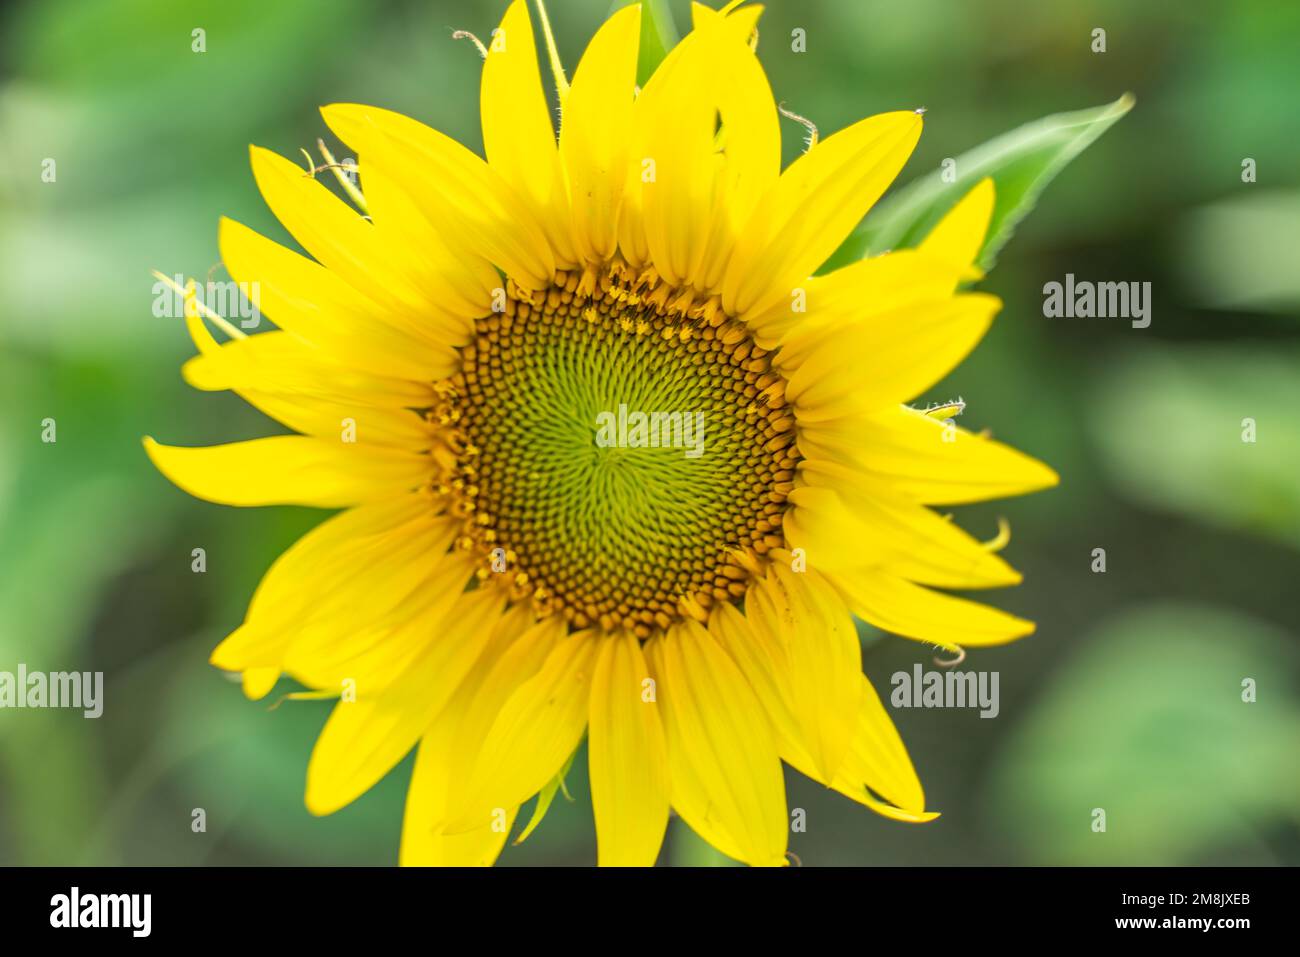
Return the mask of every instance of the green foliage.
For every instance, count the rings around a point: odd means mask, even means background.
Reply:
[[[1159,512],[1174,512],[1194,521],[1263,536],[1300,549],[1300,423],[1290,411],[1300,403],[1300,352],[1294,349],[1200,347],[1184,347],[1172,355],[1149,348],[1115,361],[1102,375],[1091,404],[1090,427],[1114,481],[1133,501]]]
[[[826,269],[892,249],[914,247],[973,185],[988,176],[994,179],[997,199],[990,227],[978,264],[987,272],[1021,220],[1033,209],[1044,189],[1069,163],[1132,108],[1135,99],[1127,94],[1114,102],[1097,108],[1049,116],[1015,129],[957,157],[950,176],[941,168],[883,200],[835,253]]]
[[[1082,649],[1066,654],[995,768],[988,797],[988,810],[1028,864],[1204,864],[1225,846],[1238,846],[1251,863],[1277,863],[1265,839],[1270,823],[1294,821],[1300,804],[1300,767],[1293,758],[1300,735],[1300,697],[1289,673],[1297,661],[1290,637],[1249,616],[1221,608],[1162,603],[1135,608],[1100,626]],[[1105,811],[1105,833],[1093,831],[1094,808]],[[1256,701],[1243,702],[1243,680],[1254,680]]]
[[[1257,311],[1294,316],[1300,313],[1300,191],[1265,188],[1200,208],[1187,215],[1178,230],[1185,278],[1199,301],[1216,309]]]
[[[667,0],[642,0],[642,25],[638,65],[638,84],[644,86],[660,63],[679,40],[680,36]]]

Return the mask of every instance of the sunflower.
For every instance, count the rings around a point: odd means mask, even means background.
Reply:
[[[996,553],[1004,538],[982,543],[930,508],[1034,491],[1057,481],[1050,468],[951,422],[956,405],[926,411],[907,406],[973,349],[1001,305],[995,297],[967,291],[995,200],[988,180],[966,194],[919,245],[813,275],[899,173],[922,132],[922,110],[874,115],[821,140],[782,171],[778,110],[754,49],[759,7],[694,8],[693,29],[637,89],[640,7],[621,8],[596,33],[568,84],[540,7],[562,114],[556,137],[525,0],[515,0],[484,50],[480,108],[486,160],[407,116],[364,105],[325,106],[325,124],[359,156],[360,187],[344,182],[355,209],[295,163],[257,147],[250,157],[263,198],[311,259],[226,219],[219,225],[222,262],[278,327],[249,337],[186,292],[186,320],[198,350],[183,373],[200,390],[231,390],[296,433],[198,449],[144,443],[156,467],[189,494],[233,506],[292,504],[339,510],[277,559],[254,594],[245,621],[214,650],[212,664],[240,675],[248,697],[264,697],[284,673],[319,696],[339,698],[313,750],[305,803],[317,815],[347,806],[417,747],[399,858],[407,864],[488,864],[498,857],[521,806],[537,795],[542,814],[585,736],[600,864],[653,864],[671,811],[725,855],[758,866],[784,863],[789,829],[781,761],[881,815],[913,823],[935,818],[892,721],[863,673],[855,617],[894,634],[950,649],[1006,642],[1032,632],[1032,623],[939,590],[1014,585],[1020,578]],[[698,425],[695,450],[645,437],[644,419]],[[631,423],[620,442],[598,441],[596,422],[616,413]]]

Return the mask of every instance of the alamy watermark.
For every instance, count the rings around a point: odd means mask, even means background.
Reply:
[[[999,684],[999,672],[949,671],[924,671],[920,663],[914,665],[912,672],[898,671],[891,676],[892,691],[890,701],[895,708],[980,708],[980,718],[994,718],[1000,713]]]
[[[103,709],[103,672],[54,672],[28,671],[25,664],[19,663],[16,672],[0,671],[0,708],[34,708],[81,709],[85,718],[99,718]]]
[[[256,282],[210,281],[195,285],[195,297],[200,304],[212,312],[231,320],[238,319],[242,329],[254,329],[260,326],[260,284]],[[158,279],[152,286],[153,295],[152,314],[159,318],[183,318],[185,278],[178,273],[174,278],[176,285]]]
[[[648,412],[629,410],[626,404],[620,404],[616,411],[601,411],[596,416],[596,445],[602,448],[682,448],[686,458],[700,458],[704,451],[704,415],[703,411],[692,413],[656,411]]]
[[[151,932],[151,893],[98,894],[81,892],[79,887],[73,886],[68,894],[56,894],[51,899],[50,927],[59,929],[98,928],[130,929],[134,938],[148,937]]]
[[[1064,282],[1050,281],[1043,286],[1044,301],[1043,316],[1050,318],[1117,318],[1130,319],[1132,328],[1145,329],[1151,324],[1151,282],[1106,282],[1076,281],[1073,273],[1067,273]]]

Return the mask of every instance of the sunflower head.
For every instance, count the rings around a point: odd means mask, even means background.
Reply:
[[[743,596],[755,559],[784,544],[780,522],[799,462],[791,414],[785,407],[782,376],[772,369],[769,351],[756,346],[743,324],[727,317],[715,302],[695,303],[693,289],[675,290],[657,278],[652,266],[638,271],[617,260],[598,272],[559,272],[548,290],[531,294],[513,287],[502,312],[478,319],[474,339],[461,350],[461,370],[435,387],[444,400],[434,413],[451,438],[455,457],[436,487],[466,523],[457,546],[478,553],[480,580],[505,572],[516,600],[531,600],[541,614],[560,614],[574,628],[626,629],[643,640],[702,609]]]
[[[309,254],[299,255],[228,219],[220,225],[222,261],[277,328],[248,337],[186,291],[186,318],[199,352],[184,372],[199,389],[232,389],[295,433],[196,450],[145,443],[156,465],[186,491],[233,506],[290,503],[341,509],[274,562],[243,622],[213,653],[214,665],[242,674],[247,694],[261,698],[286,672],[316,695],[340,698],[317,744],[308,774],[307,807],[326,814],[350,802],[418,746],[400,853],[405,863],[491,863],[501,850],[520,807],[536,795],[535,827],[585,736],[601,863],[654,863],[671,809],[725,854],[753,864],[782,864],[788,835],[781,761],[891,819],[933,819],[907,753],[862,669],[855,619],[944,648],[997,644],[1030,633],[1031,623],[940,591],[1010,585],[1020,578],[996,553],[930,508],[1026,492],[1056,481],[1049,468],[953,423],[951,404],[936,415],[908,407],[973,349],[1001,304],[990,295],[966,292],[994,205],[989,180],[965,194],[919,245],[814,275],[898,174],[921,133],[921,110],[874,115],[819,141],[782,171],[779,114],[756,52],[757,7],[694,8],[694,28],[638,89],[639,5],[618,10],[595,34],[571,82],[557,71],[560,130],[553,127],[526,2],[514,0],[484,51],[481,106],[486,159],[414,120],[379,108],[340,104],[323,109],[326,124],[359,156],[360,186],[341,179],[351,205],[293,162],[254,147],[252,169],[266,202]]]

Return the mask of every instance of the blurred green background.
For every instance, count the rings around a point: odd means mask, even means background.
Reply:
[[[1005,648],[973,651],[964,667],[1001,672],[1001,715],[990,721],[964,710],[893,711],[939,819],[921,827],[886,821],[792,773],[788,801],[808,814],[790,846],[804,864],[1300,864],[1300,671],[1296,646],[1300,535],[1300,197],[1294,49],[1300,6],[1261,1],[1236,4],[931,0],[797,3],[772,0],[761,24],[760,54],[779,99],[829,133],[874,111],[927,106],[927,129],[902,183],[996,135],[1047,114],[1107,103],[1132,90],[1138,106],[1060,174],[1006,248],[984,287],[1007,302],[988,339],[928,400],[965,397],[964,426],[984,428],[1056,466],[1062,487],[1027,499],[959,510],[959,521],[985,538],[1005,515],[1014,529],[1007,557],[1027,574],[1024,586],[984,597],[1040,623],[1037,635]],[[240,621],[252,590],[274,556],[322,516],[302,509],[233,510],[189,499],[146,462],[140,436],[193,446],[272,433],[277,427],[232,396],[188,390],[177,371],[192,349],[180,321],[153,317],[151,268],[203,278],[217,258],[215,227],[223,212],[287,241],[260,201],[246,165],[250,141],[293,157],[327,133],[315,107],[337,100],[373,103],[408,113],[478,148],[478,54],[451,30],[491,33],[505,0],[212,0],[10,3],[0,18],[0,670],[103,670],[106,710],[98,721],[65,711],[0,711],[0,864],[395,863],[409,759],[353,807],[319,820],[301,806],[305,766],[328,703],[245,701],[237,686],[205,663],[211,647]],[[1044,319],[1041,287],[1070,271],[1080,279],[1151,281],[1155,319],[1145,331],[1121,321]],[[503,864],[588,864],[596,858],[582,756],[563,799],[528,842],[503,853]],[[552,18],[570,71],[610,0],[552,0]],[[931,659],[931,649],[902,639],[866,634],[865,668],[884,697],[891,673]],[[717,860],[675,821],[662,859],[679,864]],[[786,123],[787,160],[800,150],[801,129]],[[207,549],[207,574],[191,573],[191,548]],[[57,444],[39,440],[44,418],[57,419]],[[193,28],[206,29],[207,53],[190,52]],[[191,832],[191,809],[206,810],[207,833]],[[1107,833],[1092,832],[1092,808],[1107,810]],[[1242,679],[1258,682],[1258,701],[1241,702]],[[1093,548],[1107,550],[1106,573],[1091,572]],[[807,53],[790,50],[793,28],[806,30]],[[1108,31],[1105,54],[1090,51],[1096,27]],[[41,181],[43,159],[57,160],[57,182]],[[1257,442],[1240,440],[1245,417],[1257,421]],[[1257,161],[1257,183],[1241,182],[1246,157]],[[671,2],[679,28],[689,23],[685,3]]]

